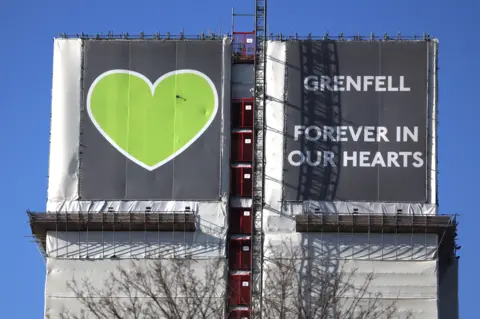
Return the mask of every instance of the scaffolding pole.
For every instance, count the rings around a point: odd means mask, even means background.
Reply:
[[[263,252],[263,218],[264,196],[264,148],[265,126],[264,116],[265,112],[265,75],[266,53],[266,25],[267,0],[255,0],[255,55],[254,70],[255,74],[254,85],[255,111],[254,128],[255,143],[254,168],[253,206],[254,218],[253,240],[252,303],[252,318],[262,318],[262,288],[263,282],[262,278]]]

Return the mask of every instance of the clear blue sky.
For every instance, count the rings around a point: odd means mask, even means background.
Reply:
[[[138,33],[142,31],[153,33],[157,31],[177,33],[184,27],[186,34],[195,34],[201,31],[229,29],[232,5],[244,12],[253,12],[253,0],[185,0],[163,1],[86,0],[80,1],[40,0],[0,0],[0,29],[4,33],[0,45],[0,61],[3,70],[0,76],[0,108],[4,119],[1,126],[0,197],[3,203],[2,215],[0,269],[0,307],[3,318],[42,318],[45,271],[44,263],[34,243],[27,237],[30,233],[25,212],[27,208],[34,210],[44,209],[46,199],[52,64],[52,38],[60,32],[73,33],[121,32]],[[476,0],[406,0],[398,1],[374,0],[324,1],[314,0],[294,1],[270,0],[268,18],[271,31],[287,34],[323,34],[326,30],[335,35],[342,31],[347,35],[375,33],[379,35],[387,32],[393,35],[400,31],[406,35],[429,33],[439,38],[439,101],[440,115],[439,138],[440,212],[445,213],[460,213],[460,243],[463,247],[460,252],[460,306],[462,319],[478,319],[478,299],[480,251],[480,212],[478,203],[480,175],[477,161],[480,157],[479,130],[480,107],[477,96],[480,92],[475,76],[480,74],[480,41],[477,37],[480,30],[480,2]],[[238,26],[249,31],[254,29],[253,22],[243,17]]]

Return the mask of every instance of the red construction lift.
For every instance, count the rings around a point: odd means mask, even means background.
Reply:
[[[231,207],[229,215],[229,227],[228,250],[229,261],[228,306],[229,318],[247,319],[251,317],[252,255],[252,242],[251,235],[253,223],[251,207]],[[230,196],[236,198],[251,199],[253,192],[253,163],[254,141],[253,136],[254,114],[254,98],[246,96],[232,100],[231,119],[231,139],[232,143],[231,152],[231,184]],[[233,63],[249,64],[253,67],[255,56],[254,32],[237,32],[233,31]]]
[[[266,30],[266,0],[255,0],[255,14],[235,14],[232,10],[232,35],[233,55],[232,59],[234,64],[250,64],[254,70],[254,95],[232,99],[231,122],[231,182],[230,197],[238,199],[244,203],[251,203],[250,207],[243,207],[231,206],[229,210],[229,227],[228,248],[229,264],[228,303],[228,319],[245,319],[261,317],[261,285],[255,285],[255,291],[252,282],[261,282],[262,227],[263,191],[263,140],[265,127],[263,118],[265,99],[265,66]],[[255,18],[255,28],[253,32],[236,32],[234,26],[234,16],[249,16]]]

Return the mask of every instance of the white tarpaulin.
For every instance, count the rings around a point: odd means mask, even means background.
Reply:
[[[328,278],[332,282],[338,280],[339,284],[330,288],[328,294],[339,299],[337,306],[346,308],[351,306],[353,300],[360,301],[360,305],[366,306],[368,302],[376,301],[375,310],[382,310],[393,304],[397,307],[397,318],[405,318],[410,311],[419,319],[430,319],[437,318],[437,306],[438,294],[436,248],[436,236],[430,236],[422,239],[420,235],[414,235],[408,245],[407,235],[396,239],[395,235],[387,234],[382,237],[378,234],[371,234],[369,245],[364,234],[338,234],[326,233],[321,236],[317,234],[284,234],[267,234],[265,242],[265,251],[263,269],[263,294],[266,301],[282,297],[277,293],[286,290],[287,299],[282,301],[289,306],[300,300],[307,303],[309,299],[316,300],[328,292],[321,290],[326,285],[324,281]],[[301,286],[301,298],[295,297],[298,290]],[[398,240],[398,247],[393,243]],[[310,297],[305,295],[310,291]],[[359,311],[360,306],[354,308]]]
[[[52,86],[52,103],[50,153],[49,172],[48,199],[52,201],[67,200],[78,200],[78,177],[79,155],[80,110],[81,90],[81,70],[82,40],[78,39],[64,39],[61,41],[54,41],[53,81]]]
[[[276,252],[281,251],[285,248],[285,243],[289,247],[301,249],[308,258],[322,258],[325,256],[329,258],[360,260],[386,260],[409,261],[435,260],[437,256],[437,235],[433,234],[382,234],[374,233],[370,234],[352,233],[308,233],[268,232],[265,236],[265,243],[266,247],[265,256],[268,257],[270,253],[269,248]]]
[[[117,260],[67,260],[47,258],[47,267],[45,316],[49,315],[53,318],[58,318],[58,314],[64,307],[74,313],[79,314],[82,309],[86,310],[85,306],[75,297],[75,293],[67,286],[74,279],[82,285],[83,279],[88,279],[94,289],[98,292],[104,291],[109,278],[112,274],[117,278],[121,278],[118,267],[125,270],[138,269],[143,272],[153,266],[156,261],[143,259]],[[215,280],[215,284],[207,295],[218,299],[219,303],[223,304],[225,299],[224,295],[226,290],[226,260],[222,259],[194,260],[190,268],[199,281]],[[130,305],[127,297],[137,296],[139,303],[152,301],[152,298],[145,298],[145,295],[134,289],[131,294],[121,290],[117,289],[111,292],[113,297],[116,301],[125,305]],[[175,304],[180,305],[185,301],[185,297],[195,297],[185,294],[185,290],[175,286],[175,279],[171,276],[167,280],[173,282],[165,282],[174,294]],[[166,305],[163,300],[167,300],[161,290],[156,289],[154,285],[150,287],[160,299],[160,304]],[[89,293],[84,290],[85,296],[95,298],[101,297],[92,289]],[[171,260],[163,259],[161,264],[168,269]],[[215,265],[214,272],[206,277],[205,269],[212,269],[212,265]],[[200,300],[195,298],[196,302]]]

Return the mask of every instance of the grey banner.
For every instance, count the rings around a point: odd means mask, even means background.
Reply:
[[[230,55],[228,46],[225,54],[222,41],[91,41],[84,42],[83,83],[83,96],[81,116],[80,200],[219,200],[223,188],[221,175],[222,149],[222,126],[224,106],[223,95],[229,96],[229,92],[223,92],[224,54]],[[162,78],[174,70],[191,74],[186,77]],[[218,101],[216,112],[213,104],[215,93]],[[126,70],[126,74],[120,75],[118,70]],[[168,113],[160,107],[170,107]],[[202,75],[203,79],[195,75],[192,71]],[[191,112],[185,112],[186,107],[192,108]]]
[[[428,43],[423,41],[413,42],[367,42],[301,41],[287,43],[287,60],[286,153],[284,163],[284,199],[291,201],[316,200],[410,202],[427,202],[427,77]]]

